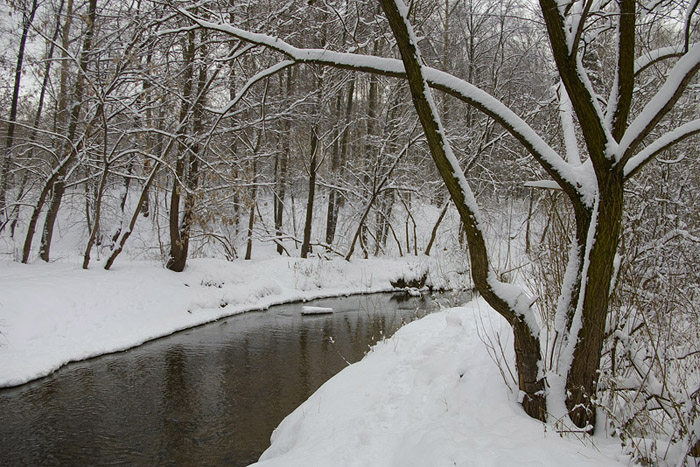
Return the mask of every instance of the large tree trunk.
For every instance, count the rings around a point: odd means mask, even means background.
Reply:
[[[571,191],[567,192],[573,204],[577,223],[576,239],[580,249],[585,253],[577,259],[572,253],[572,260],[579,262],[578,298],[565,295],[561,299],[569,302],[566,319],[568,328],[567,351],[571,358],[566,379],[566,403],[571,420],[577,426],[592,432],[596,422],[594,402],[614,272],[614,261],[618,246],[622,223],[624,170],[624,164],[616,164],[610,151],[609,134],[596,106],[596,99],[578,69],[581,51],[572,52],[566,37],[566,26],[554,0],[539,0],[542,10],[555,62],[572,107],[577,116],[597,182],[597,200],[591,209],[583,209],[583,205]],[[634,84],[635,19],[635,0],[622,0],[618,3],[620,18],[618,27],[615,111],[611,116],[612,137],[619,143],[626,132]]]
[[[465,225],[470,253],[473,280],[476,288],[485,300],[510,323],[514,332],[514,343],[519,389],[524,393],[523,408],[532,417],[544,421],[546,413],[545,385],[540,373],[541,361],[541,352],[539,339],[522,315],[529,310],[522,305],[516,310],[517,302],[507,301],[500,295],[490,268],[484,237],[477,220],[480,216],[471,198],[467,199],[467,193],[472,194],[465,180],[460,180],[461,170],[453,165],[457,160],[448,156],[449,146],[441,127],[437,110],[432,103],[431,93],[423,76],[420,60],[420,55],[409,33],[407,25],[394,0],[380,0],[399,48],[406,71],[415,109],[421,122],[433,159],[440,174]]]
[[[575,344],[572,362],[567,375],[567,406],[570,412],[570,418],[578,427],[593,430],[596,420],[596,411],[594,406],[609,303],[615,270],[614,263],[621,231],[623,204],[623,181],[621,176],[617,176],[613,173],[600,184],[600,198],[595,226],[594,240],[588,253],[589,265],[587,271],[583,271],[580,283],[585,289],[582,306],[580,329],[569,337]],[[572,326],[579,326],[575,321]]]
[[[41,240],[40,251],[39,255],[42,260],[49,263],[50,257],[50,249],[55,223],[65,190],[65,180],[62,174],[53,185],[51,201],[48,208]]]
[[[39,217],[47,197],[49,195],[55,181],[58,177],[58,173],[54,172],[42,189],[38,198],[30,219],[24,241],[22,258],[21,262],[26,264],[28,262],[31,251],[32,243]]]
[[[173,181],[173,185],[170,198],[169,223],[170,247],[169,256],[166,264],[166,268],[179,272],[183,270],[185,265],[183,259],[183,245],[180,236],[180,213],[181,191],[184,184],[184,169],[185,165],[184,154],[177,159]]]

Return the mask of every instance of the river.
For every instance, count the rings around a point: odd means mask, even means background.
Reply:
[[[437,300],[448,306],[462,303],[464,298],[445,293],[435,297],[409,298],[402,294],[375,294],[318,300],[303,305],[333,308],[333,314],[302,316],[300,303],[276,306],[266,311],[245,313],[156,340],[130,350],[70,364],[48,377],[14,388],[0,390],[0,466],[67,465],[247,465],[255,461],[269,445],[270,434],[283,418],[305,400],[321,385],[348,364],[360,360],[372,344],[390,335],[404,323],[438,309]]]

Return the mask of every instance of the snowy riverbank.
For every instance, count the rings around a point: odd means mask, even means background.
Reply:
[[[272,444],[256,466],[413,466],[607,466],[628,464],[615,441],[600,438],[588,439],[564,438],[550,428],[526,416],[505,384],[482,339],[485,334],[500,331],[507,349],[511,348],[507,324],[492,312],[480,298],[465,306],[436,313],[404,326],[392,338],[380,343],[361,361],[347,368],[330,380],[281,423],[272,436]]]
[[[277,257],[250,262],[207,259],[191,260],[183,273],[173,273],[152,262],[118,264],[109,272],[97,267],[84,271],[75,263],[23,264],[0,260],[0,387],[18,385],[49,374],[69,362],[130,348],[147,341],[187,328],[246,311],[264,309],[276,304],[338,295],[387,291],[393,289],[389,281],[401,276],[420,276],[422,266],[414,261],[379,260],[327,261]]]
[[[350,366],[325,384],[278,427],[260,466],[387,466],[544,465],[591,466],[627,464],[616,441],[596,437],[594,447],[590,440],[565,439],[548,427],[527,417],[505,384],[482,339],[484,334],[501,333],[505,348],[510,350],[508,326],[479,299],[463,307],[436,313],[402,328],[394,337],[379,344],[361,363]],[[124,262],[108,272],[96,267],[84,272],[77,263],[25,264],[0,261],[0,386],[17,385],[49,374],[68,362],[128,348],[175,331],[248,310],[263,309],[278,303],[330,296],[391,290],[391,279],[418,277],[427,269],[440,267],[423,259],[328,261],[275,257],[249,262],[206,259],[192,260],[184,273],[173,273],[152,262]],[[429,273],[429,280],[447,280],[444,269],[436,277]]]

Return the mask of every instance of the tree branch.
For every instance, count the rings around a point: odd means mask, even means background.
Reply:
[[[636,14],[635,9],[635,0],[621,0],[620,5],[620,16],[618,28],[618,40],[617,63],[614,92],[610,104],[614,110],[612,117],[612,133],[615,140],[619,142],[625,132],[631,107],[634,85],[635,43]]]
[[[604,119],[603,113],[598,104],[597,99],[582,64],[580,54],[572,55],[570,51],[575,49],[574,45],[568,43],[565,20],[560,11],[556,0],[540,0],[541,9],[546,26],[554,60],[561,79],[571,100],[572,105],[578,119],[593,166],[597,173],[605,171],[611,164],[606,151],[611,137],[603,125]]]
[[[700,43],[696,43],[680,59],[671,70],[666,81],[631,124],[620,141],[616,156],[619,161],[618,170],[623,170],[628,161],[632,158],[635,150],[650,133],[667,113],[671,110],[694,76],[700,69]]]
[[[696,119],[681,126],[661,136],[633,157],[629,159],[624,168],[624,177],[627,179],[633,176],[645,165],[661,152],[682,141],[694,135],[700,134],[700,119]]]
[[[572,199],[585,200],[589,194],[583,177],[541,138],[527,123],[501,102],[482,90],[465,81],[447,73],[428,67],[423,67],[423,72],[430,86],[448,94],[476,108],[496,121],[515,137]],[[241,40],[260,45],[280,53],[297,63],[307,63],[320,64],[337,68],[379,74],[392,77],[407,78],[402,60],[350,53],[343,53],[322,49],[301,49],[293,46],[280,39],[263,34],[246,31],[230,25],[213,23],[197,17],[185,10],[178,11],[201,27],[218,31],[235,37]]]

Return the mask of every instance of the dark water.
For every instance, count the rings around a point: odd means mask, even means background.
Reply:
[[[333,315],[300,316],[301,304],[282,305],[263,312],[243,314],[152,342],[131,350],[69,365],[49,377],[15,388],[0,390],[0,466],[77,465],[249,465],[269,446],[269,435],[282,419],[349,362],[359,361],[372,343],[391,334],[401,325],[438,308],[435,299],[376,294],[314,301],[306,305],[333,307]],[[447,306],[464,302],[443,294],[438,300]]]

